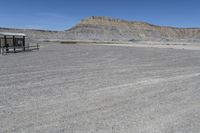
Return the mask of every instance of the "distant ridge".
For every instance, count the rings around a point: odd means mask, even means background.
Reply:
[[[31,29],[27,28],[29,29],[24,28],[26,29],[14,28],[10,28],[0,27],[1,30],[17,30],[15,31],[21,30],[25,30],[23,31],[28,30],[34,31],[47,32],[60,32],[55,30],[50,30],[36,29]]]
[[[84,40],[107,41],[182,41],[186,42],[191,41],[200,42],[200,28],[179,28],[167,26],[160,26],[144,22],[132,21],[130,21],[108,17],[97,16],[94,16],[81,20],[81,22],[75,26],[68,30],[62,31],[41,30],[39,29],[22,29],[4,28],[0,28],[0,32],[21,32],[27,34],[31,40]]]
[[[10,28],[4,28],[0,27],[0,32],[5,32],[22,33],[26,34],[28,38],[28,40],[33,41],[38,41],[55,40],[64,39],[65,37],[65,36],[64,32],[58,31],[45,30],[35,29],[26,29]]]

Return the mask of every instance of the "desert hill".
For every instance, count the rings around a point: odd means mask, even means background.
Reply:
[[[166,27],[158,26],[143,22],[131,22],[123,20],[110,18],[108,17],[94,17],[96,16],[83,20],[77,25],[71,29],[66,31],[69,37],[73,37],[71,38],[75,39],[102,40],[106,40],[111,41],[113,40],[118,41],[122,40],[129,41],[138,41],[142,40],[143,41],[147,40],[158,41],[170,41],[168,40],[175,41],[181,41],[179,40],[186,41],[196,41],[200,40],[200,29],[198,28],[184,28]]]
[[[68,30],[62,31],[50,31],[44,30],[22,29],[0,28],[0,32],[21,32],[27,34],[28,37],[32,40],[87,40],[108,41],[185,41],[192,41],[199,42],[200,40],[200,29],[198,28],[180,28],[160,26],[155,25],[143,22],[121,20],[119,19],[115,19],[108,17],[102,17],[95,16],[82,20],[80,23]]]

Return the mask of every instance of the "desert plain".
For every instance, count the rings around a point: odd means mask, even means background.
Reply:
[[[143,133],[198,133],[200,130],[200,53],[199,49],[193,48],[152,47],[133,47],[121,44],[112,45],[70,44],[45,43],[41,45],[40,51],[13,54],[9,54],[5,56],[0,56],[0,133],[27,133],[31,132],[40,133]]]

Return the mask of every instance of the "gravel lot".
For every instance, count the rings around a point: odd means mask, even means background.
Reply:
[[[17,133],[99,133],[200,133],[200,51],[190,50],[160,49],[162,48],[140,48],[113,46],[69,45],[58,44],[44,44],[38,53],[37,51],[32,52],[12,54],[5,56],[0,56],[0,132]]]

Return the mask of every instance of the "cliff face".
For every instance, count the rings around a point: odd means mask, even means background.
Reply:
[[[196,28],[184,28],[164,27],[158,26],[142,22],[131,22],[123,20],[109,18],[107,17],[90,17],[90,18],[80,21],[82,22],[71,29],[66,31],[67,34],[69,38],[73,39],[84,40],[110,40],[108,41],[116,40],[114,41],[121,40],[132,41],[143,40],[164,41],[199,41],[200,39],[200,29]]]

